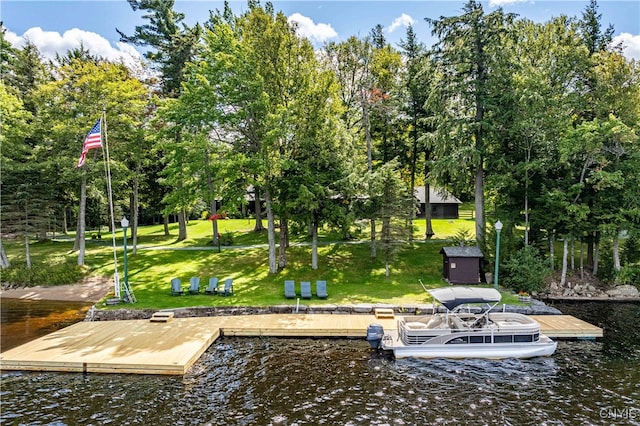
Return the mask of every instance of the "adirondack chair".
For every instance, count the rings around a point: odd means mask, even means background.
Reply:
[[[175,278],[171,279],[171,294],[172,296],[177,295],[183,295],[183,291],[181,287],[181,280],[178,278]]]
[[[190,279],[190,283],[189,294],[199,294],[200,288],[199,290],[200,282],[200,278],[198,277],[193,277]]]
[[[295,283],[293,280],[285,280],[284,283],[284,288],[285,296],[286,298],[291,299],[296,298]]]
[[[219,279],[216,277],[210,277],[209,280],[209,284],[207,288],[206,290],[205,288],[205,294],[217,294],[218,292],[218,287]]]
[[[231,278],[229,278],[225,280],[224,288],[222,292],[221,292],[223,296],[229,296],[233,294],[233,279]]]
[[[317,280],[316,283],[316,296],[321,299],[324,299],[328,297],[327,288],[327,284],[325,280]]]
[[[301,284],[301,297],[304,299],[310,299],[312,298],[311,285],[310,281],[302,281]]]

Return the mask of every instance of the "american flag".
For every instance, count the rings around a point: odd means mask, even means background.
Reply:
[[[98,119],[96,123],[93,127],[89,132],[86,137],[83,144],[83,149],[77,165],[76,167],[80,167],[84,165],[86,155],[90,149],[98,148],[102,147],[101,123],[101,119]]]

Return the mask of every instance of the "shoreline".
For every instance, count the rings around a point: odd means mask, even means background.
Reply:
[[[0,298],[29,300],[82,302],[92,306],[84,321],[103,321],[133,319],[148,319],[157,311],[173,311],[176,317],[199,317],[267,314],[297,313],[302,314],[374,314],[376,308],[392,309],[396,315],[428,315],[433,313],[433,304],[420,304],[399,306],[383,303],[367,303],[348,305],[325,304],[313,305],[295,305],[285,304],[269,306],[198,306],[162,309],[138,309],[124,305],[116,309],[101,309],[95,305],[112,291],[112,282],[101,277],[90,277],[79,284],[46,287],[40,286],[0,290]],[[552,296],[546,295],[523,305],[499,305],[494,309],[531,315],[559,315],[563,313],[546,303],[551,302],[624,302],[635,303],[640,302],[638,297],[606,297]]]
[[[0,289],[0,298],[31,300],[63,301],[76,302],[84,302],[88,304],[93,304],[97,303],[105,297],[113,288],[112,282],[102,277],[88,277],[79,284],[75,284],[55,286],[39,286],[16,288]]]

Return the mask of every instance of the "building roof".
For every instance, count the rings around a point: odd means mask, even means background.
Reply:
[[[478,258],[482,258],[483,254],[479,247],[475,246],[455,246],[451,247],[443,247],[440,251],[441,255],[443,253],[448,257],[461,257]]]
[[[429,197],[430,203],[435,204],[462,204],[462,202],[456,197],[444,189],[434,188],[430,186],[429,191]],[[425,203],[425,186],[420,186],[415,188],[415,195],[419,203]]]
[[[463,304],[480,303],[495,303],[500,302],[501,298],[500,292],[492,288],[462,287],[444,287],[431,290],[428,291],[434,298],[448,309],[451,310],[458,306]]]

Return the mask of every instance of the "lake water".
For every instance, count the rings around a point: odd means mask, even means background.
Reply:
[[[365,340],[350,340],[255,338],[224,338],[216,341],[184,377],[62,373],[6,372],[0,377],[1,425],[388,425],[449,424],[529,425],[640,424],[640,304],[589,304],[557,304],[558,309],[605,328],[605,337],[598,341],[560,341],[554,357],[503,361],[471,360],[460,361],[403,359],[397,360],[371,352]]]

